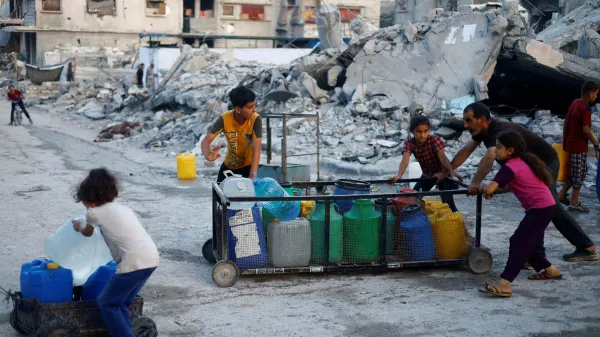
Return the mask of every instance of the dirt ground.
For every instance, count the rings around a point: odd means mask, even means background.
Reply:
[[[116,172],[123,182],[123,191],[119,201],[134,209],[160,248],[161,264],[142,292],[145,299],[145,314],[153,318],[159,327],[159,336],[496,336],[600,336],[600,314],[597,307],[600,296],[599,263],[565,263],[560,257],[573,249],[551,224],[546,235],[549,258],[564,272],[565,280],[545,282],[526,281],[529,272],[524,271],[515,282],[513,299],[499,299],[482,296],[477,290],[485,281],[497,279],[507,258],[508,240],[524,213],[513,196],[502,196],[493,202],[484,201],[483,243],[492,249],[495,261],[491,275],[473,275],[464,267],[409,270],[379,274],[365,273],[322,275],[259,277],[242,277],[234,288],[218,289],[211,280],[211,265],[201,255],[201,246],[210,236],[210,179],[201,178],[193,184],[181,184],[176,180],[175,159],[164,154],[126,146],[124,142],[92,143],[100,125],[66,119],[57,112],[32,111],[35,125],[20,127],[7,126],[9,103],[1,101],[0,111],[4,111],[0,125],[0,259],[0,286],[14,290],[19,288],[19,271],[22,263],[43,255],[43,241],[71,216],[85,213],[84,207],[73,202],[71,190],[90,168],[105,166]],[[596,242],[600,242],[599,206],[591,192],[585,191],[584,200],[593,211],[588,215],[578,215],[582,226]],[[0,307],[0,336],[17,336],[8,323],[11,306],[3,303]],[[459,198],[458,203],[460,210],[473,215],[475,199]]]

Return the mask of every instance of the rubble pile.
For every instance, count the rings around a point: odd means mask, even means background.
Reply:
[[[156,93],[130,86],[130,81],[115,78],[102,82],[81,82],[53,103],[54,108],[94,120],[110,120],[109,124],[98,137],[98,141],[124,139],[146,147],[178,152],[195,149],[215,117],[229,108],[227,94],[234,86],[243,85],[254,90],[258,96],[257,112],[266,117],[269,113],[320,114],[320,152],[326,160],[371,166],[391,166],[391,158],[400,159],[404,141],[409,137],[409,121],[412,115],[422,113],[430,117],[434,133],[447,140],[449,155],[453,155],[468,137],[460,120],[464,107],[473,101],[490,98],[488,86],[499,58],[521,57],[575,76],[591,65],[585,60],[557,57],[561,53],[540,42],[530,39],[528,28],[519,14],[517,1],[507,1],[506,12],[492,10],[485,13],[460,13],[435,11],[428,20],[377,29],[358,16],[351,25],[356,35],[348,45],[322,50],[299,59],[289,66],[275,66],[236,60],[229,52],[222,55],[211,52],[205,45],[196,50],[184,45],[181,55],[167,74]],[[552,143],[562,141],[562,121],[549,111],[540,109],[534,114],[517,114],[508,118],[529,128]],[[287,124],[287,153],[307,153],[306,149],[316,146],[316,120],[308,118],[291,118]],[[281,153],[282,124],[280,119],[271,119],[273,152]],[[473,173],[484,151],[480,148],[461,170],[467,178]],[[600,132],[600,120],[594,117],[594,129]],[[266,148],[266,133],[262,141]]]

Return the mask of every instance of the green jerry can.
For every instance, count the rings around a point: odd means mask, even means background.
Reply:
[[[312,239],[311,248],[311,259],[316,263],[325,263],[325,221],[326,205],[324,201],[317,201],[316,206],[313,211],[307,218],[311,226]],[[330,222],[329,245],[329,257],[326,263],[337,263],[342,259],[343,253],[343,217],[338,213],[336,204],[332,202],[330,205]]]
[[[351,210],[345,213],[344,218],[344,261],[350,263],[369,263],[374,261],[380,256],[381,232],[381,214],[374,210],[371,200],[365,199],[354,200]]]

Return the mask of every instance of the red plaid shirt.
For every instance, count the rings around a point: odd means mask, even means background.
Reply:
[[[434,135],[430,135],[425,143],[421,146],[417,146],[414,137],[406,141],[404,147],[404,152],[409,152],[413,154],[419,163],[423,173],[423,177],[431,177],[436,173],[444,171],[444,169],[440,160],[437,155],[438,152],[446,147],[444,141],[439,137]]]

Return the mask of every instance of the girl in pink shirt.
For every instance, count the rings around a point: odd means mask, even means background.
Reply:
[[[551,174],[541,160],[533,154],[524,151],[525,143],[523,139],[518,133],[510,131],[498,136],[496,146],[496,157],[503,165],[490,185],[482,188],[484,197],[489,200],[496,194],[512,191],[520,202],[525,210],[526,215],[510,239],[509,257],[500,281],[493,285],[485,283],[485,288],[478,291],[502,297],[508,297],[512,295],[511,284],[518,275],[526,261],[539,273],[528,277],[529,280],[545,280],[562,278],[561,272],[544,257],[535,247],[537,242],[551,221],[556,211],[556,203],[548,187],[552,180]]]

